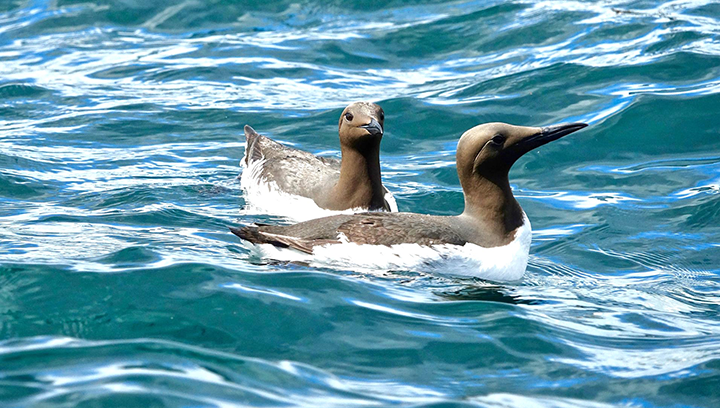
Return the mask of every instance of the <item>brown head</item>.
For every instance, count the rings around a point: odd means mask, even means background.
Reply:
[[[379,156],[380,144],[384,131],[384,112],[378,105],[368,102],[357,102],[350,105],[343,110],[339,120],[339,133],[342,158],[339,178],[331,192],[323,197],[315,199],[316,203],[323,208],[334,210],[343,210],[353,208],[367,208],[373,210],[386,208],[384,197],[385,192],[382,183]]]
[[[532,127],[516,126],[503,123],[487,123],[472,128],[464,133],[458,143],[456,159],[458,174],[463,188],[474,179],[481,178],[493,181],[506,178],[512,165],[524,154],[538,147],[588,126],[583,123],[575,123],[544,127]]]
[[[379,144],[384,132],[384,113],[381,107],[371,102],[356,102],[345,108],[340,117],[339,122],[339,133],[341,145],[358,150],[364,150],[370,147],[379,148]]]
[[[583,123],[574,123],[545,127],[532,127],[516,126],[503,123],[487,123],[472,128],[464,133],[458,142],[456,161],[458,174],[465,196],[465,213],[478,217],[485,217],[502,220],[502,229],[508,232],[522,224],[522,211],[512,195],[508,179],[508,173],[513,164],[524,154],[538,147],[588,126]]]

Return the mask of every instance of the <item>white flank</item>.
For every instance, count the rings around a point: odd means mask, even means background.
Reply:
[[[495,281],[514,281],[522,278],[526,269],[532,235],[529,219],[525,216],[523,225],[517,230],[513,241],[504,246],[488,248],[469,243],[462,246],[449,244],[426,246],[415,244],[402,244],[390,246],[374,245],[361,245],[353,243],[332,244],[315,247],[313,254],[305,254],[295,250],[277,248],[269,244],[256,245],[243,241],[253,254],[266,258],[291,262],[304,262],[316,267],[330,267],[340,269],[348,269],[361,272],[394,271],[412,271],[478,278]]]
[[[395,199],[393,195],[389,190],[384,196],[385,201],[387,202],[390,208],[390,212],[399,212],[397,204]]]
[[[247,213],[273,215],[286,217],[293,221],[298,222],[340,214],[349,214],[368,211],[364,208],[358,208],[341,211],[334,211],[321,208],[310,198],[289,194],[280,190],[274,182],[267,182],[261,175],[265,160],[255,160],[246,166],[244,156],[241,162],[242,173],[241,178],[241,187],[245,193],[246,209]],[[385,198],[394,213],[398,211],[396,202],[392,194],[388,193]]]

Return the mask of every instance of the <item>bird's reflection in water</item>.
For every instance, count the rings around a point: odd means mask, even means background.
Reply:
[[[347,270],[349,275],[362,280],[376,278],[394,278],[398,284],[413,286],[421,281],[427,284],[427,278],[434,282],[435,288],[429,288],[424,285],[426,290],[446,301],[484,301],[520,305],[538,305],[546,302],[540,299],[529,299],[513,292],[516,291],[511,287],[488,283],[478,279],[452,279],[452,287],[448,287],[448,279],[420,273],[418,275],[408,276],[409,272],[385,271],[374,273],[365,272],[360,273]],[[249,260],[251,264],[282,267],[292,270],[302,270],[312,268],[310,263],[299,261],[281,261],[258,258]],[[436,285],[442,286],[439,289]],[[340,272],[335,269],[335,273]]]
[[[443,300],[456,301],[484,301],[495,302],[519,305],[536,305],[543,302],[539,299],[529,299],[521,297],[520,295],[514,294],[511,288],[503,286],[477,282],[480,284],[471,285],[444,291],[442,290],[434,291],[435,295],[440,296]]]

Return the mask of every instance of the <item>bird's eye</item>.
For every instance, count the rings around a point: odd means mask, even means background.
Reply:
[[[380,113],[379,117],[381,121],[384,121],[384,112],[380,112]]]
[[[502,145],[505,141],[506,140],[505,136],[499,135],[495,135],[491,140],[492,143],[498,145]]]
[[[346,113],[345,115],[345,119],[350,122],[354,119],[354,116],[350,113]]]

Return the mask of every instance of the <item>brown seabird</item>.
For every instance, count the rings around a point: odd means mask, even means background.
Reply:
[[[342,160],[316,156],[308,152],[285,146],[257,133],[252,127],[246,125],[244,129],[247,142],[244,160],[246,168],[242,177],[254,177],[253,184],[265,183],[280,192],[313,200],[316,205],[323,209],[339,211],[352,209],[398,211],[394,200],[386,188],[382,185],[379,158],[380,143],[384,132],[384,112],[380,106],[369,102],[356,102],[345,108],[340,117],[338,125]],[[243,180],[243,185],[252,184]]]

